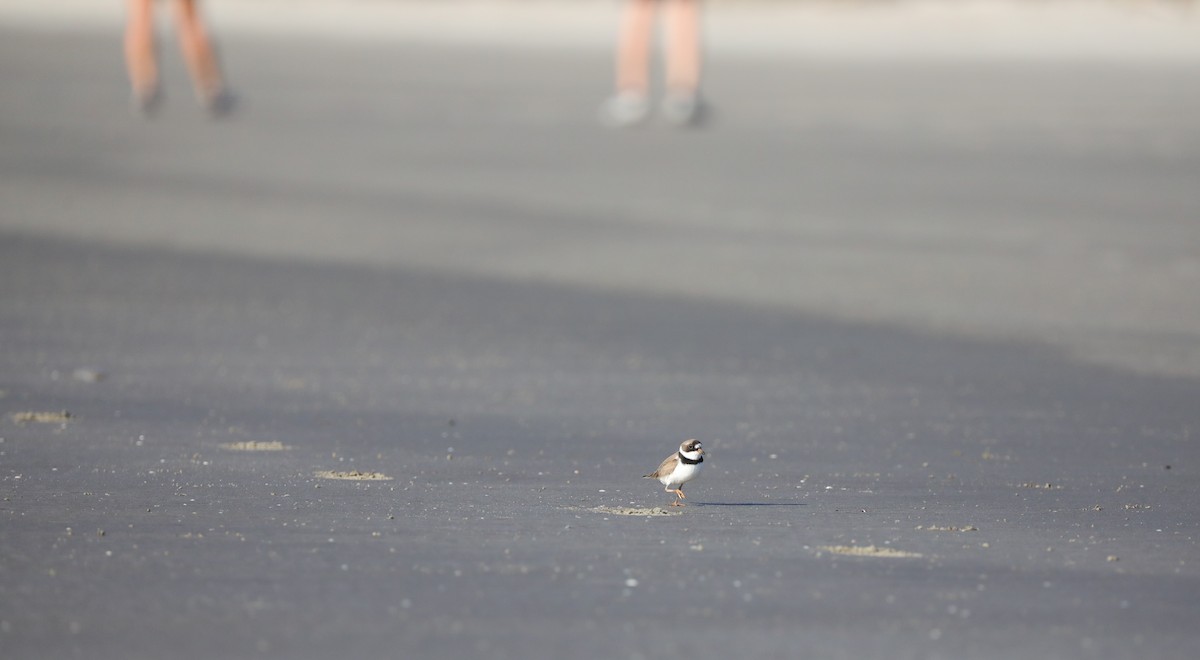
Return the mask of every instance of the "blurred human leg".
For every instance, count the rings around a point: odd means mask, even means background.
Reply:
[[[176,0],[175,4],[177,28],[182,52],[192,80],[194,90],[201,103],[213,114],[222,114],[228,111],[230,98],[227,92],[214,47],[199,11],[195,0]]]
[[[701,65],[699,0],[665,0],[665,7],[667,34],[667,64],[666,79],[667,93],[662,106],[662,113],[666,120],[679,126],[694,126],[702,121],[704,108],[700,97]]]
[[[127,71],[132,90],[135,109],[145,114],[153,110],[159,97],[158,71],[156,55],[155,29],[153,11],[153,0],[127,0],[127,13],[124,40],[124,52]]]
[[[667,74],[666,78],[668,90],[675,92],[695,92],[699,88],[701,72],[701,55],[699,25],[699,9],[697,0],[666,0],[665,15],[667,31]]]
[[[622,16],[617,45],[616,62],[616,94],[606,101],[600,111],[600,119],[604,124],[615,127],[626,127],[641,123],[649,114],[648,92],[651,45],[658,0],[627,0]]]
[[[617,55],[616,86],[618,92],[636,92],[644,95],[648,92],[649,81],[650,54],[657,7],[657,0],[627,0],[621,24]]]

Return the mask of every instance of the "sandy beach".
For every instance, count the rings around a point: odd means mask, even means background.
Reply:
[[[195,103],[176,48],[163,44],[164,104],[151,120],[132,114],[121,60],[117,3],[0,1],[0,565],[0,655],[6,660],[420,658],[698,660],[742,658],[1167,660],[1195,655],[1200,615],[1200,304],[1200,107],[1193,19],[1157,3],[966,4],[953,13],[930,2],[787,8],[713,2],[705,90],[717,110],[703,130],[679,130],[656,118],[634,131],[610,131],[595,116],[610,86],[613,3],[289,2],[207,2],[240,104],[235,115],[212,121]],[[687,437],[703,440],[707,465],[680,508],[647,473]]]
[[[1032,0],[974,0],[963,2],[936,0],[898,0],[891,2],[728,0],[707,3],[706,34],[711,51],[727,55],[766,56],[796,55],[814,58],[905,59],[910,58],[1164,60],[1200,61],[1200,13],[1190,3],[1171,0],[1062,0],[1039,2]],[[461,0],[449,3],[407,0],[207,0],[204,7],[222,31],[351,39],[556,48],[596,48],[609,46],[619,4],[610,0]],[[0,22],[52,30],[119,26],[121,19],[121,3],[86,0],[3,0],[0,4]]]

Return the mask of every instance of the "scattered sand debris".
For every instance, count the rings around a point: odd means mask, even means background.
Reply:
[[[933,525],[923,526],[925,525],[920,525],[915,528],[920,531],[941,532],[971,532],[978,531],[978,528],[972,525],[957,526],[951,525],[945,526]]]
[[[315,471],[314,476],[325,479],[346,480],[373,481],[383,481],[392,480],[392,477],[382,473],[376,472],[363,472],[358,470],[348,471],[333,471],[325,470],[323,471]]]
[[[869,546],[819,546],[818,550],[829,552],[833,554],[852,556],[888,558],[921,558],[923,554],[898,550],[890,548],[871,545]]]
[[[594,512],[614,515],[633,516],[661,516],[680,515],[679,511],[670,511],[661,507],[645,508],[619,507],[599,506],[591,509]]]
[[[1017,485],[1016,487],[1028,489],[1051,490],[1062,490],[1063,486],[1049,482],[1040,482],[1036,483],[1032,482],[1025,482]]]
[[[12,413],[11,417],[15,423],[23,425],[30,422],[52,424],[57,423],[64,424],[69,421],[71,415],[67,410],[55,412],[33,411],[27,411]]]
[[[223,449],[235,451],[256,452],[282,451],[291,449],[291,446],[285,445],[279,441],[243,441],[239,442],[233,442],[223,443],[219,446]]]

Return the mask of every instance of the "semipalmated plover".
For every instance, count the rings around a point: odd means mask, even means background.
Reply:
[[[642,478],[657,478],[665,487],[665,491],[676,493],[677,499],[670,506],[683,506],[681,500],[685,498],[682,488],[684,484],[697,476],[702,466],[704,459],[704,451],[699,440],[689,439],[680,445],[678,452],[667,457],[654,472],[647,474]]]

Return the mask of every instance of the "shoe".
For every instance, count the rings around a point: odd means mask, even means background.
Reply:
[[[130,101],[131,111],[136,115],[143,118],[148,119],[154,116],[160,108],[163,98],[162,90],[157,86],[144,90],[134,90]]]
[[[697,127],[704,123],[707,115],[707,107],[698,92],[673,92],[664,99],[661,108],[661,113],[664,119],[669,123],[679,127]]]
[[[637,92],[625,91],[610,98],[602,105],[599,113],[601,123],[609,127],[616,128],[630,127],[644,122],[649,114],[649,103],[645,95]]]
[[[211,119],[221,119],[233,113],[238,103],[238,99],[233,93],[226,89],[221,89],[208,94],[200,101],[205,111]]]

